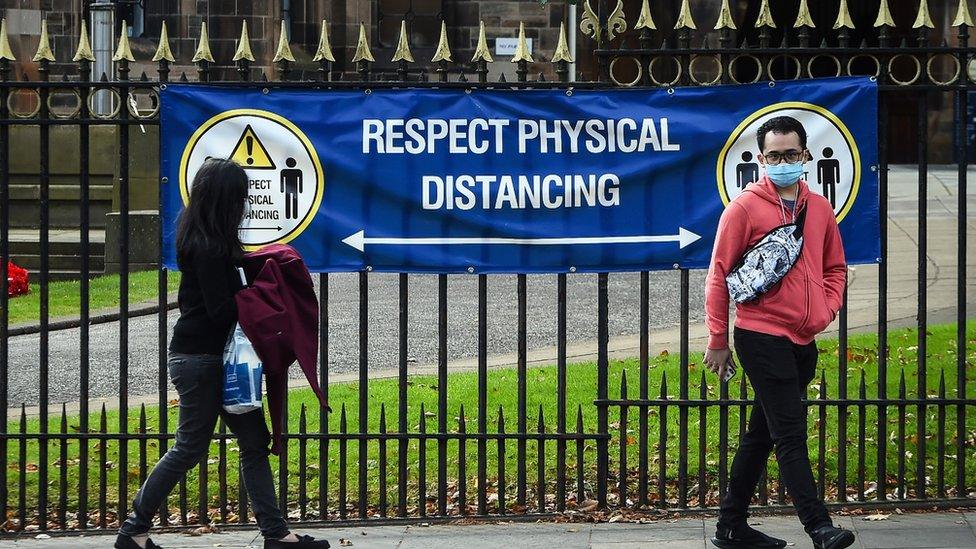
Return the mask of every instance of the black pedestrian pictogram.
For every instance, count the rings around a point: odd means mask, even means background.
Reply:
[[[276,166],[267,150],[258,138],[251,126],[247,125],[242,133],[229,158],[236,162],[241,166],[247,169],[275,169]]]
[[[299,193],[303,192],[303,174],[301,169],[296,169],[296,160],[290,156],[286,161],[287,168],[282,170],[280,174],[280,187],[281,191],[285,196],[285,219],[296,219],[299,217],[298,204],[298,197]]]
[[[823,149],[823,158],[817,162],[817,179],[821,187],[822,193],[828,200],[833,208],[836,209],[836,187],[841,180],[839,159],[833,158],[833,151],[829,146]]]
[[[738,189],[743,189],[749,184],[758,181],[759,177],[759,165],[753,161],[753,154],[749,151],[744,151],[741,156],[743,162],[736,165],[736,180]]]

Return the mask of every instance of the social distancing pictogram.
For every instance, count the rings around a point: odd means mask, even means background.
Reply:
[[[857,146],[849,129],[837,116],[822,106],[801,102],[784,102],[767,106],[746,117],[730,135],[718,158],[716,173],[719,193],[724,203],[728,204],[750,184],[756,182],[762,177],[763,171],[758,159],[759,149],[756,137],[757,130],[766,121],[777,116],[789,116],[798,120],[807,132],[807,147],[809,154],[802,177],[813,192],[823,195],[830,203],[839,222],[848,214],[856,198],[861,176],[861,161]]]
[[[303,232],[311,222],[321,203],[324,187],[324,176],[321,163],[310,141],[298,127],[283,117],[271,112],[252,109],[239,109],[225,112],[213,117],[198,128],[185,147],[180,167],[180,186],[185,204],[188,200],[190,188],[196,172],[208,157],[229,158],[243,167],[248,177],[248,201],[240,232],[242,244],[249,250],[268,244],[289,242]]]

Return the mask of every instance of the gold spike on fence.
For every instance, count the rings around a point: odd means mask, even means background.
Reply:
[[[723,0],[723,2],[720,11],[719,17],[713,30],[719,30],[726,29],[737,30],[729,4],[729,0]]]
[[[121,32],[117,47],[112,59],[114,61],[118,61],[125,60],[133,63],[135,60],[129,45],[127,24],[124,19],[122,22]]]
[[[232,59],[234,62],[244,60],[251,62],[255,61],[250,45],[247,27],[247,21],[245,20],[242,25],[241,34],[236,51]]]
[[[874,24],[874,27],[880,27],[884,26],[891,27],[895,27],[895,25],[888,4],[888,0],[881,0],[877,17]]]
[[[793,26],[795,28],[807,27],[812,29],[816,27],[809,9],[808,2],[807,0],[801,0],[796,21]]]
[[[77,49],[71,61],[77,62],[84,60],[91,62],[95,61],[88,35],[86,22],[82,19]]]
[[[573,63],[573,58],[568,46],[565,28],[565,23],[561,21],[557,45],[556,49],[551,60],[554,63],[562,61],[569,63]]]
[[[449,46],[447,34],[446,22],[442,20],[438,45],[434,54],[431,60],[433,62],[442,62],[440,61],[448,62],[452,61],[450,48]]]
[[[931,17],[928,5],[928,0],[921,0],[917,14],[914,22],[911,28],[915,29],[924,27],[929,28],[935,28]]]
[[[204,21],[201,25],[200,40],[199,38],[198,46],[192,59],[190,60],[194,63],[205,61],[213,63],[214,59],[211,51],[206,24]]]
[[[321,24],[321,31],[318,46],[312,61],[318,62],[322,61],[335,62],[334,54],[333,54],[329,38],[328,29],[328,22],[324,19]]]
[[[163,21],[158,46],[156,51],[152,59],[155,62],[166,61],[171,63],[175,62],[175,59],[170,48],[167,26],[165,21]]]
[[[515,54],[510,62],[517,63],[521,61],[529,62],[533,62],[533,59],[527,45],[525,34],[524,23],[520,23],[518,38]]]
[[[968,27],[973,27],[973,20],[968,7],[968,0],[959,0],[957,11],[951,26],[956,27],[964,25]]]
[[[488,47],[484,22],[483,20],[479,22],[479,32],[478,41],[472,60],[474,62],[483,61],[487,63],[493,63],[493,58]]]
[[[289,38],[287,34],[287,29],[286,22],[282,19],[280,27],[280,31],[278,45],[275,55],[273,58],[273,62],[280,62],[282,61],[295,62],[295,58],[292,53],[289,43]]]
[[[634,28],[638,30],[644,29],[651,30],[655,30],[657,29],[650,10],[649,0],[643,0],[639,16]]]
[[[352,62],[357,63],[361,61],[376,62],[371,51],[367,40],[367,36],[364,23],[360,23],[359,35],[357,47]]]
[[[772,15],[769,3],[769,0],[762,0],[758,17],[755,23],[755,28],[763,27],[776,28],[776,25]]]
[[[0,59],[12,61],[17,61],[11,49],[8,37],[6,24],[6,20],[2,19],[0,22]]]
[[[405,20],[401,21],[400,33],[397,47],[392,58],[393,63],[394,62],[404,61],[408,63],[413,63],[415,61],[409,46],[408,34]]]
[[[678,17],[674,29],[687,29],[696,30],[696,26],[691,13],[690,0],[682,0]]]
[[[841,28],[854,29],[855,27],[849,11],[847,0],[841,0],[838,10],[837,18],[832,28],[835,30]]]
[[[38,62],[43,60],[48,61],[55,61],[54,53],[51,49],[49,40],[46,20],[42,20],[40,37],[37,51],[33,57],[33,62]]]

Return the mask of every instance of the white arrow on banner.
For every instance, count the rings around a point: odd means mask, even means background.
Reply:
[[[342,242],[362,252],[367,245],[522,245],[569,245],[592,244],[622,244],[637,243],[678,242],[681,249],[700,239],[699,235],[680,227],[677,235],[610,236],[604,237],[559,237],[537,238],[473,237],[365,237],[365,230],[361,230],[342,240]]]

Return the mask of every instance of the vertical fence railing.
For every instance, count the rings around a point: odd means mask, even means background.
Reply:
[[[656,371],[651,341],[652,273],[596,275],[555,274],[555,413],[530,403],[530,293],[537,286],[521,273],[514,278],[516,356],[513,410],[496,404],[489,360],[489,324],[495,278],[472,272],[477,287],[475,396],[470,403],[449,392],[449,290],[462,276],[436,275],[436,405],[410,403],[410,300],[415,289],[407,273],[398,274],[396,403],[370,403],[370,329],[390,329],[394,321],[370,317],[370,269],[358,273],[358,355],[355,397],[333,402],[333,413],[290,404],[278,470],[279,503],[303,521],[439,518],[462,516],[538,515],[606,507],[713,508],[726,491],[731,451],[744,433],[752,399],[744,375],[730,386],[695,371],[697,356],[691,334],[692,271],[675,264],[678,314],[678,379]],[[930,46],[925,24],[913,32],[913,45],[892,46],[897,26],[883,18],[860,47],[853,47],[841,12],[836,32],[799,24],[787,31],[763,19],[753,22],[759,31],[754,44],[738,31],[726,3],[719,18],[719,48],[701,45],[691,11],[683,9],[673,32],[657,30],[646,7],[631,33],[621,3],[602,0],[585,9],[580,29],[593,38],[594,82],[569,82],[568,64],[574,62],[563,32],[547,66],[540,51],[530,55],[521,29],[519,49],[510,67],[492,59],[483,31],[472,62],[453,60],[447,27],[430,66],[414,61],[406,28],[391,65],[375,61],[363,26],[352,65],[356,79],[332,73],[334,58],[325,25],[310,80],[299,76],[282,33],[271,78],[253,78],[246,33],[235,58],[236,82],[221,82],[204,32],[194,56],[196,81],[252,88],[350,89],[399,88],[501,89],[634,87],[648,90],[772,79],[816,77],[815,60],[836,59],[837,75],[857,74],[855,60],[867,60],[879,85],[880,219],[889,218],[889,130],[893,105],[914,101],[918,142],[917,289],[915,371],[890,357],[888,227],[881,223],[874,380],[848,359],[852,349],[847,294],[840,314],[836,381],[820,371],[810,403],[812,453],[819,467],[818,490],[832,503],[881,505],[893,495],[899,506],[966,504],[976,482],[967,472],[968,410],[976,401],[967,391],[967,251],[968,95],[975,87],[965,72],[976,52],[969,44],[968,12],[958,15],[956,45]],[[76,80],[54,82],[48,72],[54,57],[40,43],[38,81],[10,79],[12,58],[0,51],[0,277],[0,466],[0,515],[11,532],[35,523],[40,531],[114,527],[127,513],[130,494],[173,440],[166,365],[168,293],[174,273],[157,270],[157,388],[155,411],[143,403],[130,418],[129,324],[131,125],[158,126],[158,110],[146,116],[130,103],[138,92],[152,95],[169,83],[172,58],[165,34],[153,62],[159,62],[155,80],[129,78],[132,55],[123,39],[116,51],[117,75],[91,75],[91,54],[79,46]],[[51,127],[78,127],[80,298],[77,430],[64,402],[50,402],[51,160]],[[10,334],[7,261],[11,256],[11,132],[38,127],[38,186],[39,306],[37,402],[26,403],[8,390]],[[936,394],[931,394],[928,324],[928,149],[934,100],[941,92],[951,92],[957,174],[955,375],[939,370]],[[119,299],[118,320],[117,409],[91,411],[92,371],[106,372],[103,364],[91,364],[91,255],[92,128],[113,127],[117,148]],[[249,510],[233,439],[221,422],[216,439],[216,465],[205,458],[160,510],[161,525],[248,522]],[[572,367],[567,346],[569,282],[588,281],[596,296],[594,391],[585,404],[569,400]],[[640,286],[634,319],[639,333],[636,374],[610,359],[610,282]],[[330,354],[330,274],[319,274],[319,381],[328,397]],[[787,504],[784,488],[771,469],[760,485],[758,501],[775,508]],[[55,116],[50,109],[56,88],[77,91],[78,106],[71,116]],[[919,67],[914,79],[896,75],[900,55]],[[955,77],[941,81],[931,67],[949,58]],[[635,78],[619,74],[626,58],[641,70]],[[699,74],[710,59],[719,70],[712,78]],[[12,110],[24,100],[37,102],[26,113]],[[94,109],[108,99],[110,113]],[[477,411],[472,425],[464,410]]]

